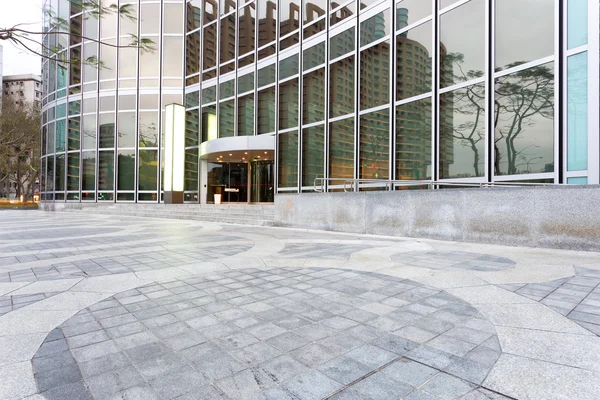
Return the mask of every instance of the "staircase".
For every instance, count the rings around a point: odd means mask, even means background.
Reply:
[[[40,203],[40,209],[50,211],[78,212],[97,213],[115,215],[122,215],[155,218],[165,218],[207,221],[221,223],[225,223],[264,226],[274,226],[274,206],[270,204],[251,205],[247,204],[223,204],[219,205],[209,204],[172,204],[120,203]]]

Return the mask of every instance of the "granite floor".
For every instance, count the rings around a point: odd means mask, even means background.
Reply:
[[[600,254],[274,228],[239,226],[204,222],[68,213],[45,213],[33,211],[0,211],[0,391],[0,399],[262,399],[266,400],[309,399],[464,399],[600,399]]]

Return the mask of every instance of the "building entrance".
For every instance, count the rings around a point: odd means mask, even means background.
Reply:
[[[274,162],[271,160],[258,160],[247,162],[208,162],[207,175],[207,203],[215,203],[216,199],[220,194],[222,203],[247,203],[274,202]]]

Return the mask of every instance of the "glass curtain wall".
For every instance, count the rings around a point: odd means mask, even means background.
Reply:
[[[210,51],[213,45],[206,39],[191,39],[194,28],[206,34],[208,26],[226,41],[229,27],[237,20],[237,69],[231,72],[229,53],[207,62],[193,61],[193,65],[204,64],[206,69],[190,68],[185,92],[202,101],[188,105],[189,111],[198,107],[202,120],[198,142],[230,135],[277,134],[277,191],[311,191],[319,178],[327,178],[332,191],[340,189],[346,179],[449,180],[486,181],[541,180],[582,182],[587,170],[587,2],[569,0],[561,10],[558,0],[462,0],[375,0],[327,2],[321,0],[239,1],[236,9],[218,10],[221,5],[204,5],[203,31],[199,25],[188,31],[188,42]],[[564,85],[565,108],[562,116],[556,102]],[[232,85],[226,82],[237,79],[237,98],[228,98]],[[559,46],[560,24],[565,26],[564,49]],[[558,82],[560,68],[564,68],[566,82]],[[229,51],[229,46],[222,42],[216,52]],[[559,154],[559,140],[564,140],[564,152]],[[202,79],[191,79],[202,72],[207,73]],[[222,20],[236,12],[239,17]],[[559,174],[559,165],[563,166],[565,174]]]
[[[377,180],[544,181],[559,183],[587,183],[589,165],[598,159],[589,160],[588,105],[593,96],[589,92],[589,32],[599,28],[588,26],[588,1],[578,0],[299,0],[150,0],[131,2],[136,21],[111,18],[95,20],[66,0],[47,0],[45,6],[65,17],[74,36],[47,35],[43,42],[73,59],[99,57],[108,68],[96,68],[84,62],[61,66],[60,57],[44,61],[43,135],[44,199],[62,201],[160,201],[162,173],[162,130],[164,105],[175,101],[186,105],[185,200],[199,201],[199,146],[205,141],[230,136],[276,135],[276,187],[279,192],[312,191],[318,178],[329,178],[328,190],[341,190],[346,179],[374,180],[366,189],[382,189]],[[125,44],[130,32],[151,39],[156,47],[151,53],[128,47],[99,46],[93,39],[100,39],[107,44]]]
[[[161,197],[161,160],[163,109],[166,104],[183,102],[184,42],[184,6],[180,0],[120,0],[119,6],[129,5],[127,16],[107,13],[98,19],[91,4],[82,6],[69,0],[47,0],[43,8],[66,20],[60,29],[70,31],[70,35],[46,35],[42,40],[51,48],[59,48],[60,52],[55,58],[43,61],[44,95],[42,100],[43,124],[43,141],[44,191],[41,195],[43,200],[68,201],[142,201],[159,202]],[[150,40],[149,49],[142,49],[132,44],[132,35]],[[43,24],[49,30],[53,28],[51,21],[47,17]],[[67,58],[70,63],[60,63]]]

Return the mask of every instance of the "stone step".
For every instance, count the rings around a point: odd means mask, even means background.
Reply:
[[[153,218],[167,218],[187,220],[195,220],[222,223],[262,226],[274,226],[274,207],[270,205],[230,205],[208,205],[190,204],[176,205],[154,204],[107,204],[97,203],[71,204],[67,203],[61,206],[60,211],[84,213],[96,213]]]

